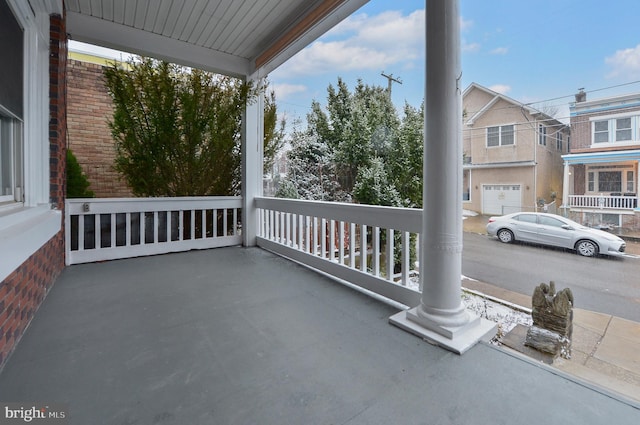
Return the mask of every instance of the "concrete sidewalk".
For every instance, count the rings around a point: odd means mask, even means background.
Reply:
[[[551,359],[523,346],[525,329],[517,328],[503,338],[502,343],[508,348],[551,365],[556,368],[580,379],[638,402],[640,402],[640,334],[640,323],[634,322],[609,315],[576,308],[574,312],[574,321],[571,359]],[[464,280],[463,287],[530,309],[531,305],[531,296],[509,291],[483,282]]]

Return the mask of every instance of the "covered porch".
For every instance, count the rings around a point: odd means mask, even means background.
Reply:
[[[460,357],[389,325],[388,317],[400,310],[260,248],[230,247],[71,266],[63,271],[0,377],[0,393],[3,400],[54,400],[68,405],[71,423],[129,423],[312,424],[531,423],[532,418],[543,417],[546,423],[636,424],[639,417],[638,408],[545,366],[482,342]]]
[[[564,190],[562,207],[567,215],[579,222],[592,227],[615,228],[640,231],[640,185],[638,181],[640,158],[640,150],[619,150],[602,152],[568,154],[563,156],[564,164]]]

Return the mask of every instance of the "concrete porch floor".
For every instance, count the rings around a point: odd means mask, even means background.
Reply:
[[[543,423],[618,424],[640,424],[640,407],[551,368],[481,342],[461,357],[429,344],[387,323],[390,316],[398,310],[289,261],[257,248],[248,249],[236,247],[67,267],[54,286],[0,376],[0,401],[43,401],[68,403],[71,424],[377,424],[527,424],[542,419]]]

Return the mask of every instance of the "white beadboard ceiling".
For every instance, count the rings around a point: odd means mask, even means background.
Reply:
[[[65,0],[64,4],[67,18],[67,31],[72,39],[182,64],[234,76],[247,77],[258,72],[258,76],[264,76],[365,4],[369,0]]]

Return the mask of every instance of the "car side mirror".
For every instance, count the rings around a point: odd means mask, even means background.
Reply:
[[[565,224],[561,226],[563,229],[568,230],[574,230],[574,229],[571,225]]]

